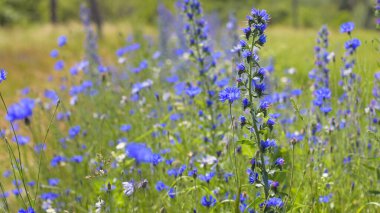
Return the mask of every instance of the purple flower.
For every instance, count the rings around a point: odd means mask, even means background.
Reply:
[[[345,44],[345,49],[348,50],[355,51],[361,44],[360,40],[355,38],[351,40],[348,40]]]
[[[29,98],[24,98],[18,103],[11,105],[8,109],[8,115],[6,116],[7,120],[12,122],[18,120],[23,120],[31,116],[32,116],[32,111],[34,107],[34,100]]]
[[[0,69],[0,83],[6,80],[7,74],[5,70],[4,69]]]
[[[355,25],[353,22],[345,22],[347,23],[343,23],[340,27],[340,32],[342,33],[346,33],[350,34],[354,29]]]
[[[219,93],[219,100],[224,103],[224,102],[228,100],[231,105],[232,103],[240,98],[240,90],[238,88],[234,87],[227,87]]]
[[[66,36],[65,36],[61,35],[63,36],[58,37],[57,42],[59,47],[60,47],[64,46],[67,42],[67,40]]]
[[[210,196],[203,196],[201,199],[201,204],[206,207],[208,208],[214,206],[216,204],[216,200],[213,196],[209,195]]]

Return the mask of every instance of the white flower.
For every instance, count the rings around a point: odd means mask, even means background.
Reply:
[[[95,208],[96,208],[95,212],[98,213],[100,213],[102,208],[103,207],[105,203],[104,200],[99,199],[99,201],[95,203]]]
[[[128,196],[132,195],[134,192],[134,187],[132,183],[128,182],[122,182],[122,183],[124,190],[124,194]]]

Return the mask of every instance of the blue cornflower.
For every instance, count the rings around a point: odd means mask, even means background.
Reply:
[[[37,153],[41,153],[39,152],[47,150],[46,149],[46,144],[40,143],[41,144],[36,144],[34,147],[34,151]]]
[[[326,203],[330,202],[331,198],[332,198],[332,194],[330,194],[326,196],[320,196],[319,198],[319,202],[322,203]]]
[[[122,126],[121,124],[120,131],[125,132],[127,132],[131,130],[132,126],[129,124],[123,124]]]
[[[72,139],[76,137],[80,132],[81,128],[78,124],[77,126],[74,126],[69,129],[68,133],[70,138]]]
[[[50,53],[50,56],[53,58],[57,58],[59,54],[59,51],[57,49],[53,49]]]
[[[26,136],[18,135],[16,139],[16,137],[13,137],[13,141],[15,142],[19,142],[17,143],[22,146],[27,144],[28,143],[29,143],[30,138]]]
[[[345,43],[345,49],[348,50],[355,51],[361,44],[360,40],[356,38],[349,40]]]
[[[30,207],[25,210],[26,209],[21,209],[17,212],[20,213],[35,213],[35,210],[31,207]]]
[[[274,198],[270,198],[266,201],[260,204],[260,207],[264,207],[265,206],[267,208],[272,208],[270,207],[278,208],[282,208],[284,205],[283,201],[279,198],[273,197]]]
[[[62,35],[63,36],[58,37],[57,42],[59,47],[60,47],[64,46],[67,42],[67,40],[66,36]]]
[[[152,163],[155,167],[156,166],[161,162],[163,161],[163,159],[160,154],[156,154],[156,153],[152,155]]]
[[[202,181],[204,181],[208,183],[210,183],[211,179],[215,176],[215,172],[211,171],[210,173],[206,173],[205,175],[199,175],[199,179]]]
[[[179,168],[174,168],[167,171],[169,172],[167,172],[169,176],[174,176],[176,179],[178,176],[182,176],[183,173],[186,169],[186,165],[183,165]]]
[[[40,197],[42,198],[40,199],[46,200],[50,200],[52,201],[58,198],[59,196],[60,195],[52,192],[48,192],[46,193],[42,193]]]
[[[168,196],[171,198],[175,198],[176,194],[176,192],[174,188],[170,188],[168,192]]]
[[[44,95],[45,97],[51,100],[55,103],[59,100],[59,96],[57,94],[54,90],[45,90]]]
[[[65,157],[58,155],[54,157],[53,158],[51,161],[51,166],[54,167],[58,166],[58,165],[67,161]]]
[[[7,74],[5,70],[4,69],[0,69],[0,83],[6,80]]]
[[[214,206],[216,204],[216,200],[213,196],[209,195],[210,196],[203,196],[201,199],[201,204],[206,207],[208,208]]]
[[[353,22],[348,22],[341,24],[340,28],[340,32],[342,33],[346,33],[350,34],[354,29],[355,25]]]
[[[188,176],[190,176],[196,178],[196,177],[198,173],[198,172],[197,168],[194,168],[188,171]]]
[[[156,184],[155,189],[156,187],[156,190],[160,192],[167,189],[169,187],[165,185],[162,181],[158,181]]]
[[[65,64],[63,60],[60,60],[56,62],[54,68],[56,71],[60,71],[64,69]]]
[[[314,95],[319,99],[330,99],[331,97],[331,92],[329,88],[323,87],[321,88],[320,88],[314,92]]]
[[[83,157],[80,155],[75,155],[77,156],[73,156],[70,160],[72,162],[77,163],[81,163],[83,161]]]
[[[51,186],[57,186],[59,184],[60,180],[57,178],[52,178],[48,179],[48,184]]]
[[[283,166],[285,162],[286,161],[282,158],[277,158],[275,162],[275,164],[279,166]]]
[[[264,141],[265,140],[261,140],[260,144],[261,148],[261,149],[265,151],[267,149],[272,147],[276,147],[277,145],[276,146],[276,141],[273,139],[268,139]]]
[[[194,98],[194,97],[202,92],[202,89],[199,87],[193,86],[191,86],[186,89],[186,93],[190,98]]]
[[[34,100],[29,98],[24,98],[18,103],[11,105],[8,109],[8,115],[6,116],[7,120],[11,121],[12,122],[18,120],[22,120],[26,119],[31,116],[32,116],[32,111],[34,107]]]
[[[227,99],[231,105],[232,103],[240,98],[240,90],[238,88],[234,87],[227,87],[219,93],[219,100],[224,103]]]
[[[99,73],[104,73],[108,72],[108,67],[106,66],[99,65],[98,68]]]
[[[145,145],[146,144],[138,143],[131,143],[126,146],[126,152],[129,158],[134,158],[137,164],[142,163],[151,163],[152,161],[153,154],[152,150]]]

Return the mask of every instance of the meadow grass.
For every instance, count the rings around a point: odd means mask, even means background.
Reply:
[[[241,140],[248,131],[238,127],[238,117],[242,112],[238,103],[228,110],[228,105],[218,105],[215,112],[220,112],[220,126],[214,131],[200,127],[209,125],[209,119],[198,115],[200,109],[207,110],[203,97],[192,98],[173,94],[171,84],[164,79],[175,73],[189,84],[198,81],[197,72],[186,57],[159,61],[152,59],[155,48],[141,34],[147,35],[158,41],[156,28],[147,26],[140,28],[126,22],[105,25],[103,37],[99,39],[98,48],[103,64],[113,68],[109,74],[90,76],[81,73],[77,76],[68,75],[68,68],[85,56],[84,44],[85,36],[82,25],[76,23],[60,26],[35,26],[24,28],[0,29],[0,65],[8,71],[8,79],[0,85],[1,91],[8,105],[18,100],[20,88],[32,87],[31,95],[38,98],[30,125],[19,121],[17,134],[30,135],[32,143],[21,148],[28,179],[36,181],[37,168],[41,168],[41,192],[53,192],[61,195],[57,203],[51,198],[51,207],[59,212],[65,210],[72,212],[95,212],[96,202],[105,201],[104,212],[172,212],[197,210],[201,212],[237,212],[235,204],[262,211],[258,205],[265,200],[258,193],[263,186],[248,183],[246,169],[250,167],[250,159],[258,150],[243,149],[242,154],[234,153],[237,158],[233,162],[227,145],[235,140]],[[297,120],[291,125],[278,125],[270,135],[276,137],[280,148],[270,155],[270,160],[282,156],[287,164],[279,171],[271,171],[271,177],[280,182],[280,187],[272,192],[277,196],[281,196],[286,204],[281,211],[308,212],[376,212],[379,198],[379,142],[377,134],[366,131],[368,119],[363,110],[370,102],[374,76],[379,68],[375,39],[379,33],[374,31],[357,30],[352,34],[363,42],[356,54],[357,61],[355,72],[361,76],[360,125],[362,129],[360,151],[355,150],[351,134],[356,127],[333,132],[322,130],[317,134],[327,140],[326,144],[313,145],[308,142],[308,132],[316,119],[311,114],[297,112],[297,106],[302,110],[308,110],[312,99],[311,82],[307,75],[314,66],[314,48],[317,29],[296,29],[272,26],[267,30],[268,42],[259,53],[265,63],[273,56],[275,71],[271,77],[279,85],[275,90],[282,90],[288,87],[301,89],[304,94],[293,98],[293,105],[287,99],[284,115]],[[340,105],[336,100],[343,90],[338,86],[342,56],[347,35],[340,34],[337,29],[331,29],[330,48],[336,55],[335,62],[330,65],[334,109]],[[169,166],[162,162],[157,165],[139,163],[127,157],[124,146],[133,142],[146,143],[155,153],[159,152],[164,160],[175,159]],[[41,156],[33,150],[33,146],[43,141],[56,105],[43,97],[44,89],[56,89],[61,101],[57,111],[63,113],[70,111],[70,115],[59,121],[54,121],[46,141],[48,146]],[[127,65],[119,63],[114,51],[125,44],[126,36],[135,34],[135,41],[141,42],[142,50],[126,56]],[[76,105],[71,106],[69,93],[57,89],[62,84],[68,87],[81,84],[88,79],[93,82],[92,88],[98,92],[92,96],[90,90],[83,92],[79,97]],[[68,43],[60,52],[60,58],[65,59],[66,67],[64,72],[54,72],[54,60],[49,57],[50,51],[57,47],[58,35],[67,35]],[[135,83],[144,81],[148,78],[155,80],[153,86],[141,89],[139,101],[134,101],[131,92]],[[235,202],[236,189],[233,176],[226,184],[224,175],[233,171],[241,180],[241,197],[250,201]],[[208,183],[188,174],[195,164],[200,176],[215,170],[216,176]],[[59,155],[69,158],[79,154],[84,162],[76,163],[66,160],[53,167],[50,160]],[[136,74],[130,72],[130,66],[137,66],[142,59],[149,59],[149,69]],[[234,65],[227,61],[220,64],[227,72],[217,72],[220,76],[233,78]],[[205,195],[217,196],[217,204],[209,208],[201,204],[200,199]],[[305,135],[305,139],[293,144],[285,134],[290,131]],[[32,197],[36,199],[35,209],[39,209],[50,199],[39,199],[40,193],[34,194],[35,188],[30,187]],[[18,197],[11,197],[9,202],[12,213],[24,206]],[[177,171],[183,165],[187,165],[187,171],[177,177],[167,175],[168,171]],[[134,185],[131,196],[126,196],[122,183],[127,181]],[[162,191],[155,190],[157,181],[163,181],[168,186]],[[203,137],[215,134],[216,143],[206,143]],[[6,192],[13,187],[9,179],[2,178]],[[80,133],[70,136],[70,129],[80,125]],[[206,162],[220,151],[217,164]],[[172,199],[168,194],[169,188],[176,188],[176,198]],[[321,196],[332,195],[332,201],[320,202]],[[60,178],[58,185],[48,183],[48,178]],[[133,129],[124,131],[120,129],[123,124],[130,124]],[[294,67],[297,71],[291,76],[284,71]],[[366,149],[364,144],[369,141],[373,141],[371,149]],[[348,156],[353,160],[349,165],[343,163]],[[290,84],[281,83],[284,77],[291,80]],[[1,126],[8,127],[7,122],[2,119]],[[12,134],[8,129],[6,136],[11,140]],[[54,77],[52,81],[46,81],[50,74]],[[174,65],[181,67],[173,73]],[[149,182],[147,187],[143,185],[145,179]],[[166,93],[170,93],[170,98],[165,100]],[[6,161],[6,151],[1,161]],[[2,109],[0,116],[5,117],[5,113]],[[277,110],[274,103],[273,112]],[[122,148],[116,149],[118,143]],[[6,165],[4,170],[11,167]]]

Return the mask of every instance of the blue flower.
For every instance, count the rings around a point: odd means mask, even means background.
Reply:
[[[258,18],[258,21],[261,23],[267,23],[269,21],[270,17],[268,13],[267,14],[266,10],[261,10],[254,8],[251,11],[251,15],[256,18]]]
[[[205,175],[199,175],[199,179],[202,181],[204,181],[208,183],[210,183],[210,182],[215,175],[215,172],[211,171],[210,173],[206,173]]]
[[[120,127],[120,131],[125,132],[127,132],[131,130],[132,126],[129,124],[125,124]]]
[[[240,98],[240,90],[238,88],[234,87],[227,87],[219,93],[219,100],[224,103],[227,99],[231,105],[232,103]]]
[[[8,109],[8,115],[6,116],[7,120],[8,120],[11,122],[18,120],[22,120],[26,119],[31,116],[32,116],[32,111],[34,107],[34,100],[29,98],[24,98],[18,103],[11,105]]]
[[[57,194],[52,192],[48,192],[46,193],[42,193],[40,197],[42,198],[40,199],[46,200],[50,200],[52,201],[58,198],[60,196]]]
[[[319,198],[319,202],[322,203],[326,203],[330,202],[331,198],[332,198],[332,194],[330,194],[326,196],[320,196]]]
[[[54,49],[50,52],[50,56],[53,58],[57,58],[59,54],[59,51],[55,49]]]
[[[66,36],[65,36],[61,35],[63,36],[58,37],[57,42],[59,47],[60,47],[64,46],[67,42],[67,40]]]
[[[57,178],[52,178],[48,179],[48,184],[51,186],[57,186],[59,184],[60,180]]]
[[[27,144],[28,142],[29,144],[29,139],[30,141],[29,137],[20,135],[18,135],[16,139],[16,137],[13,137],[13,141],[17,143],[18,141],[18,144],[22,146]]]
[[[265,44],[267,40],[265,39],[267,38],[266,35],[263,34],[259,36],[258,44],[263,45]]]
[[[58,155],[54,157],[53,158],[51,161],[51,166],[54,167],[55,167],[61,164],[62,163],[63,163],[67,161],[65,157]]]
[[[261,140],[260,144],[261,148],[261,149],[265,151],[267,149],[272,147],[276,147],[277,145],[276,146],[276,141],[273,139],[268,139],[264,141],[265,140]]]
[[[346,33],[350,34],[354,29],[355,25],[353,22],[348,22],[341,24],[340,28],[340,32],[342,33]]]
[[[260,204],[260,207],[264,207],[265,206],[267,208],[282,208],[284,205],[283,201],[279,198],[273,197],[274,198],[270,198],[266,201]]]
[[[186,169],[186,165],[183,165],[179,168],[175,168],[168,170],[168,175],[170,176],[174,176],[176,179],[178,176],[182,176],[183,173]]]
[[[83,161],[83,157],[80,155],[75,155],[77,156],[73,156],[70,160],[72,162],[77,163],[81,163]]]
[[[77,126],[74,126],[69,129],[68,133],[70,138],[72,139],[76,137],[80,132],[81,128],[78,124]]]
[[[64,69],[64,66],[65,64],[63,60],[60,60],[56,62],[54,68],[56,71],[60,71]]]
[[[36,213],[34,209],[31,207],[30,207],[25,210],[26,209],[21,209],[17,212],[20,213]]]
[[[194,98],[194,97],[202,92],[202,89],[199,87],[193,86],[191,86],[186,89],[186,93],[190,98]]]
[[[279,166],[283,166],[285,162],[286,161],[282,158],[277,158],[275,162],[275,164]]]
[[[51,100],[55,103],[59,100],[59,98],[57,94],[54,90],[45,90],[44,95],[45,97]]]
[[[126,146],[126,152],[129,158],[134,158],[137,164],[144,163],[151,163],[152,161],[153,154],[152,150],[145,145],[146,144],[138,143],[131,143]]]
[[[1,83],[6,80],[7,74],[5,70],[4,69],[0,69],[0,83]]]
[[[255,183],[258,178],[258,173],[250,170],[249,173],[249,183],[251,184]]]
[[[168,196],[173,199],[174,197],[175,199],[176,193],[176,192],[174,188],[170,188],[168,192]]]
[[[209,195],[210,196],[203,196],[201,199],[201,204],[206,207],[208,208],[214,206],[216,204],[216,200],[213,196]]]
[[[345,49],[353,51],[355,51],[361,44],[360,40],[356,38],[349,40],[345,43]]]
[[[41,153],[39,152],[47,150],[46,149],[46,144],[40,143],[41,144],[36,144],[34,147],[34,151],[37,153]]]
[[[167,189],[169,187],[165,185],[162,181],[158,181],[156,184],[155,189],[156,187],[156,190],[160,192]]]

